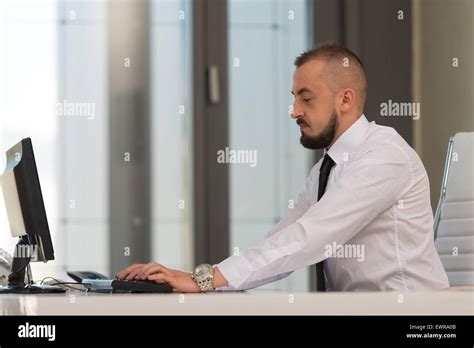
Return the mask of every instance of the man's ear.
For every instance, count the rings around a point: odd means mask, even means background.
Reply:
[[[343,112],[347,112],[351,110],[354,107],[355,103],[355,99],[356,95],[355,94],[355,90],[351,88],[346,88],[342,91],[342,95],[340,109]]]

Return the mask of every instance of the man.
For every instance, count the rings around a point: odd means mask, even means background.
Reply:
[[[209,291],[215,288],[230,289],[249,289],[284,278],[296,269],[317,264],[318,289],[328,288],[337,291],[418,291],[442,289],[450,285],[434,245],[428,176],[419,157],[394,129],[369,123],[363,112],[366,96],[367,83],[364,69],[358,57],[345,47],[335,44],[326,44],[296,57],[292,93],[295,97],[292,115],[301,131],[301,145],[311,149],[325,149],[325,156],[312,169],[304,189],[298,196],[294,207],[265,237],[261,247],[251,249],[239,256],[232,256],[214,266],[201,264],[192,274],[170,269],[156,263],[133,265],[118,273],[118,279],[144,279],[169,283],[176,291],[189,292]]]

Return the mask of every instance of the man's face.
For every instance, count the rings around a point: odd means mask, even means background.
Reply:
[[[301,135],[300,141],[303,146],[310,149],[316,149],[327,148],[333,142],[338,126],[338,122],[333,93],[325,82],[323,72],[325,62],[318,60],[313,60],[304,64],[296,69],[293,78],[293,84],[292,93],[295,97],[292,116],[300,127]]]

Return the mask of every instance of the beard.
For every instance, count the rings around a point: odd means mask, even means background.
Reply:
[[[334,109],[331,117],[326,126],[319,135],[313,136],[306,135],[302,133],[300,140],[301,145],[309,149],[313,149],[313,150],[326,148],[333,142],[338,126],[338,121],[336,113]],[[299,124],[302,122],[296,122]]]

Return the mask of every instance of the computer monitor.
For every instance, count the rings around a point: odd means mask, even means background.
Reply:
[[[10,292],[21,293],[40,293],[65,292],[59,287],[33,285],[29,262],[47,261],[54,260],[54,251],[43,200],[33,149],[31,139],[26,137],[6,152],[7,162],[1,181],[6,210],[12,236],[20,238],[15,250],[7,287],[0,287],[0,293]]]

